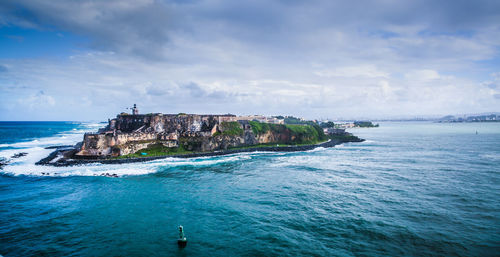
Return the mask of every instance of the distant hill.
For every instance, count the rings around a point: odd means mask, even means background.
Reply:
[[[438,119],[437,118],[437,122],[500,122],[500,113],[485,113],[483,114],[462,115],[461,115],[457,117],[452,115],[448,115]]]

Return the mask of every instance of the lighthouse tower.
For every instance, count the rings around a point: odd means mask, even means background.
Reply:
[[[139,111],[136,105],[137,104],[134,104],[132,110],[132,114],[134,115],[138,115],[139,113]]]

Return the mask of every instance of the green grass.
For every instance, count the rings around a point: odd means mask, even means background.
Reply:
[[[237,122],[221,122],[219,126],[219,130],[222,132],[214,134],[214,136],[220,135],[224,135],[233,136],[243,135],[244,131],[241,127],[241,125]]]
[[[254,134],[259,135],[264,134],[270,131],[274,133],[278,133],[289,134],[290,138],[296,138],[291,142],[286,142],[284,143],[303,144],[313,144],[321,141],[325,141],[327,138],[323,132],[322,128],[315,124],[311,125],[287,124],[276,124],[262,123],[255,121],[250,121],[249,123],[251,127]]]
[[[249,121],[249,123],[251,127],[254,134],[257,135],[263,134],[271,130],[270,124],[266,123],[262,123],[255,121]]]
[[[162,156],[171,155],[177,155],[193,153],[193,151],[189,151],[185,149],[184,149],[181,144],[179,147],[171,148],[166,147],[161,144],[154,144],[147,147],[149,148],[142,149],[134,153],[126,155],[115,157],[115,159],[137,158],[148,157]],[[147,153],[147,155],[142,155],[142,153]]]

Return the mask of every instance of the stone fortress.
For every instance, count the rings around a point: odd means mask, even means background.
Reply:
[[[108,125],[95,133],[88,133],[84,135],[84,139],[80,148],[76,155],[82,157],[115,157],[134,153],[153,144],[161,144],[166,147],[171,148],[182,146],[187,150],[194,151],[207,151],[222,150],[232,147],[254,144],[274,142],[282,139],[272,135],[254,135],[247,121],[252,120],[270,123],[283,124],[283,120],[254,115],[250,116],[238,116],[230,114],[218,115],[178,114],[164,114],[158,113],[140,114],[135,103],[131,113],[121,113],[115,118],[108,121]],[[225,136],[216,136],[225,131],[222,123],[237,122],[244,131],[242,135],[229,137]]]

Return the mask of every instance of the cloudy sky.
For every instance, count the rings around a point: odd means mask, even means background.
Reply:
[[[264,1],[200,0],[175,1],[133,0],[128,1],[2,0],[0,4],[0,120],[105,120],[137,102],[141,112],[188,113],[283,114],[314,118],[386,118],[500,111],[500,1],[426,0],[333,1],[299,0]]]

